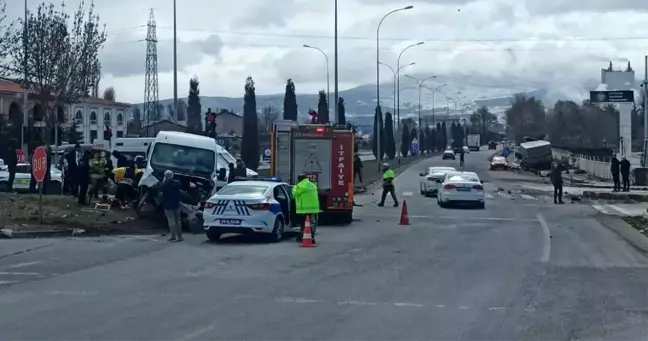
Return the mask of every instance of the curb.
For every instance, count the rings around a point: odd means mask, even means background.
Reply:
[[[604,216],[599,219],[602,225],[613,231],[627,242],[634,248],[641,253],[648,254],[648,238],[642,234],[619,217]]]
[[[640,202],[648,202],[648,194],[619,193],[620,192],[611,193],[605,192],[587,191],[583,191],[583,198],[595,199],[616,200],[632,200]]]
[[[78,238],[89,237],[96,237],[112,235],[148,235],[163,234],[164,230],[152,230],[130,231],[116,230],[88,231],[78,234],[73,234],[74,229],[66,229],[62,230],[53,230],[31,231],[12,231],[12,238],[7,239],[24,239],[47,238],[53,238],[74,237]]]

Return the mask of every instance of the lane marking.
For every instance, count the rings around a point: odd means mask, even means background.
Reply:
[[[9,268],[20,268],[25,267],[42,263],[42,261],[34,261],[32,262],[19,263],[11,265],[10,264]]]
[[[0,275],[19,276],[37,276],[42,277],[42,275],[38,273],[28,272],[0,272]]]
[[[434,219],[471,220],[497,221],[523,222],[539,222],[538,219],[517,218],[495,217],[470,217],[462,216],[464,217],[452,216],[443,216],[421,215],[408,215],[409,218]],[[370,216],[375,217],[394,218],[398,218],[397,216],[386,214],[360,213],[356,216]]]
[[[622,214],[623,215],[628,216],[632,216],[632,213],[625,209],[616,205],[610,204],[608,204],[608,206],[616,210]]]
[[[404,193],[403,191],[402,196],[413,196],[413,192],[409,191],[405,192]]]
[[[543,217],[539,212],[536,216],[538,220],[539,221],[543,231],[543,241],[544,239],[543,251],[541,259],[541,262],[548,262],[550,258],[551,246],[551,238],[550,231],[548,225]]]
[[[18,283],[21,281],[0,281],[0,285],[5,285],[14,283]]]

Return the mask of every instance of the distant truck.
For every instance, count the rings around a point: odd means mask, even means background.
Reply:
[[[520,165],[523,169],[528,170],[534,169],[535,170],[545,170],[550,169],[553,159],[551,147],[551,143],[549,141],[541,140],[537,140],[520,143],[520,154],[522,161]]]
[[[274,123],[271,141],[271,158],[270,167],[272,176],[292,185],[296,184],[299,174],[306,174],[310,180],[317,184],[319,192],[321,216],[332,217],[335,222],[352,223],[354,188],[354,174],[353,170],[354,152],[354,132],[344,125],[324,124],[300,124],[287,120],[279,120]]]
[[[467,137],[467,145],[470,151],[479,151],[481,146],[480,139],[480,134],[469,134]]]

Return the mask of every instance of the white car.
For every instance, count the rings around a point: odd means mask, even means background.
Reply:
[[[16,173],[13,185],[13,191],[28,191],[31,178],[31,168],[29,163],[19,163],[16,168]],[[56,193],[60,192],[63,180],[62,179],[63,176],[61,171],[55,167],[53,165],[50,170],[50,175],[51,183],[50,190]],[[0,171],[0,188],[6,188],[9,177],[9,171]]]
[[[448,172],[446,175],[444,180],[437,195],[439,206],[444,207],[453,204],[459,203],[474,204],[480,208],[485,208],[485,193],[483,183],[479,178],[477,174],[472,172]]]
[[[451,149],[446,149],[442,155],[442,160],[450,159],[455,160],[455,154],[453,150]]]
[[[0,171],[7,171],[7,166],[5,164],[3,159],[0,159]]]
[[[222,234],[228,233],[245,234],[263,234],[268,236],[275,242],[281,241],[285,232],[290,232],[296,220],[295,203],[290,186],[285,183],[270,181],[253,181],[236,181],[228,184],[206,201],[203,210],[203,226],[209,241],[218,241]]]
[[[427,196],[432,195],[436,195],[441,182],[444,180],[445,176],[448,172],[456,172],[456,169],[453,167],[429,167],[427,172],[420,174],[421,178],[420,183],[420,191],[421,195]]]
[[[468,146],[463,146],[463,151],[465,154],[469,154],[470,152],[470,150]]]

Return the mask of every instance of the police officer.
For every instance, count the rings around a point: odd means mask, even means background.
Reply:
[[[610,169],[614,184],[614,187],[613,192],[618,192],[621,190],[620,177],[620,163],[616,155],[617,154],[613,154],[611,161]]]
[[[554,162],[550,175],[551,181],[554,188],[554,204],[563,204],[562,196],[563,194],[563,183],[562,174],[558,164]]]
[[[106,159],[103,155],[102,151],[96,150],[94,156],[89,162],[89,168],[91,183],[91,191],[90,189],[91,198],[98,198],[99,190],[104,186],[106,179],[106,169],[108,165]]]
[[[396,196],[393,182],[394,178],[394,173],[389,164],[384,162],[383,167],[383,189],[380,202],[378,205],[379,207],[383,207],[387,194],[390,193],[392,198],[394,202],[394,208],[399,206],[398,200]]]
[[[463,149],[462,149],[460,153],[460,167],[463,167],[464,166],[465,158],[465,153]]]
[[[313,222],[312,229],[313,243],[315,243],[314,236],[315,238],[315,228],[317,219],[317,215],[320,211],[318,192],[317,186],[309,180],[305,174],[300,174],[298,177],[298,183],[292,187],[292,193],[295,198],[296,204],[296,212],[300,220],[300,232],[297,238],[298,243],[302,241],[305,225],[306,216],[310,216],[310,222]]]
[[[630,190],[630,171],[631,165],[629,161],[626,157],[627,156],[623,156],[621,161],[620,162],[620,172],[622,177],[623,185],[623,191],[625,192],[629,192]]]

